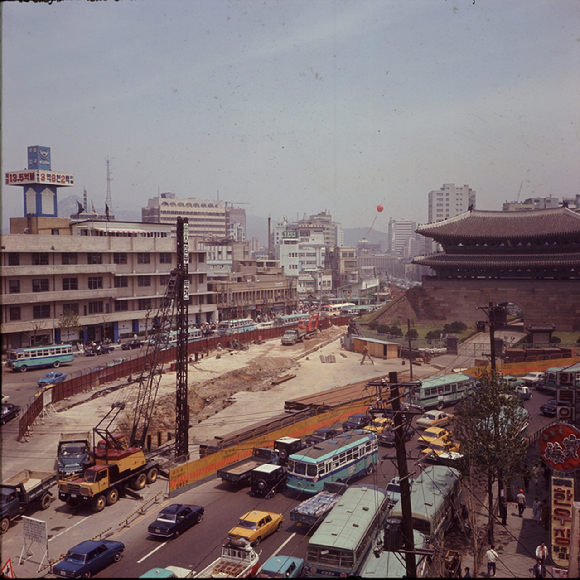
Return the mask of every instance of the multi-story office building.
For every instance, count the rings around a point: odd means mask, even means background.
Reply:
[[[326,268],[332,272],[333,286],[333,291],[343,286],[357,283],[359,279],[357,257],[355,247],[341,247],[335,246],[328,251],[326,258]]]
[[[171,225],[128,222],[112,222],[92,220],[73,222],[69,219],[33,217],[11,218],[11,234],[2,236],[2,316],[1,331],[3,348],[26,346],[40,342],[49,343],[77,339],[76,333],[63,336],[58,322],[66,311],[78,316],[78,324],[84,328],[82,340],[117,340],[146,330],[164,295],[171,271],[176,265],[176,238],[171,236]],[[206,252],[198,249],[196,238],[189,238],[189,324],[198,324],[217,321],[218,315],[213,293],[208,289]]]
[[[228,223],[225,202],[213,200],[203,200],[195,198],[176,198],[175,193],[162,193],[157,197],[148,199],[148,205],[142,209],[142,221],[148,223],[157,223],[170,224],[175,234],[177,217],[188,218],[189,224],[189,237],[213,238],[219,240],[228,238]]]
[[[415,231],[416,227],[416,222],[408,220],[397,220],[390,218],[388,225],[388,252],[392,255],[403,256],[410,239],[415,239],[416,237]]]
[[[438,190],[432,190],[428,195],[428,223],[432,223],[444,220],[466,212],[471,208],[475,210],[476,204],[476,192],[467,185],[460,187],[456,187],[455,184],[445,184]]]
[[[559,198],[550,196],[548,197],[542,197],[528,198],[521,202],[516,201],[509,202],[505,202],[502,207],[502,211],[521,211],[547,209],[557,208],[565,205],[570,208],[580,208],[580,194],[577,194],[576,197]]]

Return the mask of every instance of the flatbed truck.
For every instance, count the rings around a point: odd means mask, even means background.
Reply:
[[[296,525],[303,525],[312,528],[320,524],[339,500],[348,487],[347,484],[335,482],[325,482],[324,489],[313,496],[305,500],[295,507],[290,512],[290,519],[298,523]]]
[[[280,463],[278,451],[270,448],[254,448],[251,456],[229,465],[217,471],[217,478],[221,478],[224,483],[228,483],[236,485],[243,485],[250,482],[251,474],[253,469],[263,464],[270,463],[278,465]]]

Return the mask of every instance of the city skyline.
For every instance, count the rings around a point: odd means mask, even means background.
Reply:
[[[182,196],[244,203],[247,214],[276,220],[325,211],[346,228],[374,227],[385,232],[390,218],[427,222],[428,193],[448,182],[477,190],[477,208],[500,211],[503,202],[532,197],[568,197],[579,192],[578,73],[577,27],[580,9],[576,2],[419,2],[376,1],[350,2],[186,2],[179,0],[171,3],[145,2],[4,3],[2,7],[3,41],[3,172],[25,168],[27,146],[43,145],[51,148],[53,169],[75,174],[75,187],[66,192],[81,197],[84,187],[97,207],[104,208],[107,187],[106,159],[111,159],[113,212],[146,206],[147,199],[167,190]],[[22,190],[3,186],[3,232],[10,218],[23,215]],[[380,203],[386,210],[376,215]]]

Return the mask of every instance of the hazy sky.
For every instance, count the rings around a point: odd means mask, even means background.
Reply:
[[[573,0],[151,0],[90,2],[82,0],[49,4],[2,2],[2,172],[27,167],[27,145],[50,146],[53,170],[74,173],[77,186],[60,190],[59,198],[86,190],[98,210],[103,211],[106,193],[106,158],[111,159],[113,210],[139,209],[160,192],[172,191],[178,196],[243,202],[247,213],[280,220],[328,210],[344,227],[369,227],[376,216],[375,229],[386,231],[389,218],[427,221],[427,193],[447,183],[468,184],[477,191],[477,208],[499,210],[503,201],[532,196],[570,196],[580,193],[580,2]],[[10,217],[23,215],[22,188],[3,187],[3,228]],[[383,204],[386,210],[377,216],[376,204]]]

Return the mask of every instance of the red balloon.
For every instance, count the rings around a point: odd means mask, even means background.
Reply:
[[[378,205],[377,207],[377,211],[380,212],[382,212],[384,208],[383,205]]]

